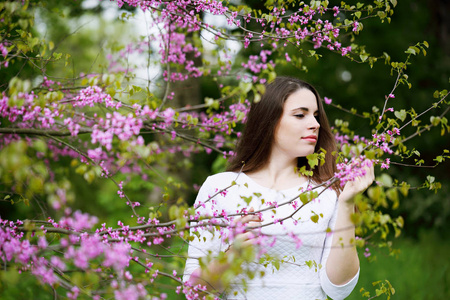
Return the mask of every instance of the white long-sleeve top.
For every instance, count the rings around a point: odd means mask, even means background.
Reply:
[[[264,271],[264,276],[247,279],[247,289],[243,288],[241,277],[237,278],[226,292],[226,299],[270,300],[277,299],[291,300],[296,299],[308,300],[327,299],[326,295],[336,300],[343,299],[349,295],[355,287],[359,277],[359,273],[345,285],[335,285],[329,280],[326,270],[326,262],[330,252],[333,234],[337,213],[337,194],[331,189],[317,188],[318,197],[305,205],[289,219],[260,228],[266,244],[262,246],[265,252],[272,257],[277,257],[283,261],[278,269],[271,265],[264,266],[255,262],[249,267],[256,271]],[[299,186],[284,190],[275,190],[259,185],[244,173],[225,172],[208,177],[200,189],[195,204],[197,214],[211,216],[216,215],[237,213],[243,209],[252,207],[257,211],[277,203],[277,208],[262,212],[263,224],[271,223],[292,214],[302,203],[298,197],[301,192],[311,188],[310,183],[306,182]],[[200,235],[200,239],[195,238],[189,245],[188,254],[183,280],[187,281],[195,270],[199,268],[199,258],[209,255],[216,256],[220,251],[224,251],[229,246],[217,232],[213,233],[209,230],[194,228],[191,232],[198,230]],[[286,202],[290,204],[281,205]],[[223,189],[227,190],[219,193]]]

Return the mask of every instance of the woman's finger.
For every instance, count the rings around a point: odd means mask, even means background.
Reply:
[[[232,223],[232,225],[235,225],[239,223],[244,224],[251,222],[260,222],[263,220],[257,215],[253,214],[249,214],[238,218],[235,218]],[[251,213],[254,212],[254,208],[252,207],[251,206],[247,213]]]
[[[259,228],[262,224],[259,220],[257,221],[252,221],[247,223],[246,226],[246,230],[250,230]]]

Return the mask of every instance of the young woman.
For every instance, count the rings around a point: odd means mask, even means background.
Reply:
[[[349,217],[355,211],[351,199],[370,185],[374,180],[373,168],[366,168],[366,175],[346,184],[342,191],[337,184],[330,187],[321,184],[332,178],[336,169],[333,154],[336,147],[321,100],[317,92],[310,84],[294,78],[278,77],[275,81],[266,86],[266,91],[259,103],[253,103],[247,118],[246,127],[238,143],[235,156],[230,163],[229,171],[208,177],[198,193],[196,204],[197,214],[215,216],[246,213],[234,219],[230,227],[249,229],[236,235],[234,243],[228,244],[225,234],[201,227],[191,229],[192,234],[198,231],[199,238],[190,242],[184,277],[191,285],[201,284],[210,291],[220,293],[226,299],[326,299],[327,295],[334,299],[343,299],[348,296],[356,285],[359,275],[359,262],[356,249],[352,242],[355,238],[355,228]],[[221,275],[231,266],[226,260],[210,260],[206,266],[200,269],[199,258],[207,256],[217,257],[223,251],[227,256],[242,247],[256,247],[258,253],[278,258],[281,263],[278,268],[271,265],[254,263],[242,267],[250,269],[257,274],[264,270],[265,275],[250,278],[240,275],[227,286],[222,285]],[[308,174],[309,166],[306,156],[319,151],[325,152],[325,163],[316,167]],[[318,193],[316,198],[305,204],[299,199],[299,195],[312,190]]]

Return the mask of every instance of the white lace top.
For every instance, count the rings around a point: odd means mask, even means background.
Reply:
[[[267,254],[283,259],[278,270],[270,264],[266,266],[256,263],[249,266],[259,273],[262,269],[266,275],[247,280],[247,289],[241,283],[243,278],[236,278],[235,282],[226,292],[226,299],[272,300],[277,299],[289,300],[294,299],[310,300],[321,299],[327,299],[327,295],[335,300],[343,299],[349,295],[358,281],[359,273],[346,284],[338,286],[329,281],[326,271],[326,261],[330,251],[332,239],[332,234],[328,228],[333,230],[336,219],[337,199],[336,193],[331,189],[319,188],[315,190],[320,194],[315,200],[308,203],[290,218],[278,223],[261,228],[261,233],[267,237],[266,242],[272,244],[263,247]],[[297,187],[278,191],[261,186],[243,173],[225,172],[208,177],[200,189],[196,200],[196,204],[202,203],[221,190],[232,185],[227,191],[218,194],[204,205],[197,208],[197,212],[203,215],[210,215],[225,213],[229,214],[239,212],[243,208],[254,207],[255,211],[277,203],[278,207],[274,210],[267,210],[262,213],[263,219],[262,224],[266,224],[290,215],[302,204],[298,195],[309,187],[307,182]],[[189,245],[188,255],[183,280],[187,281],[194,270],[199,268],[198,258],[205,256],[209,253],[214,256],[228,247],[219,234],[213,234],[207,230],[198,229],[200,234],[200,240],[196,238]],[[291,204],[281,205],[287,202]],[[297,197],[295,201],[291,200]]]

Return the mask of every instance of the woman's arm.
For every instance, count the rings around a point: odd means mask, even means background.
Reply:
[[[358,178],[346,184],[342,192],[338,198],[337,209],[337,216],[332,240],[332,244],[326,264],[326,270],[329,280],[336,285],[341,285],[346,283],[356,276],[359,270],[359,260],[356,249],[355,244],[350,242],[355,240],[355,226],[351,221],[350,216],[354,211],[354,206],[351,200],[358,194],[362,192],[370,186],[374,179],[374,172],[373,167],[366,168],[366,175]]]
[[[350,216],[354,211],[353,205],[341,200],[339,196],[337,207],[337,217],[335,225],[330,252],[326,264],[326,270],[329,280],[336,285],[341,285],[346,283],[352,279],[357,273],[359,269],[359,260],[354,243],[349,242],[355,239],[355,225],[350,221]]]

